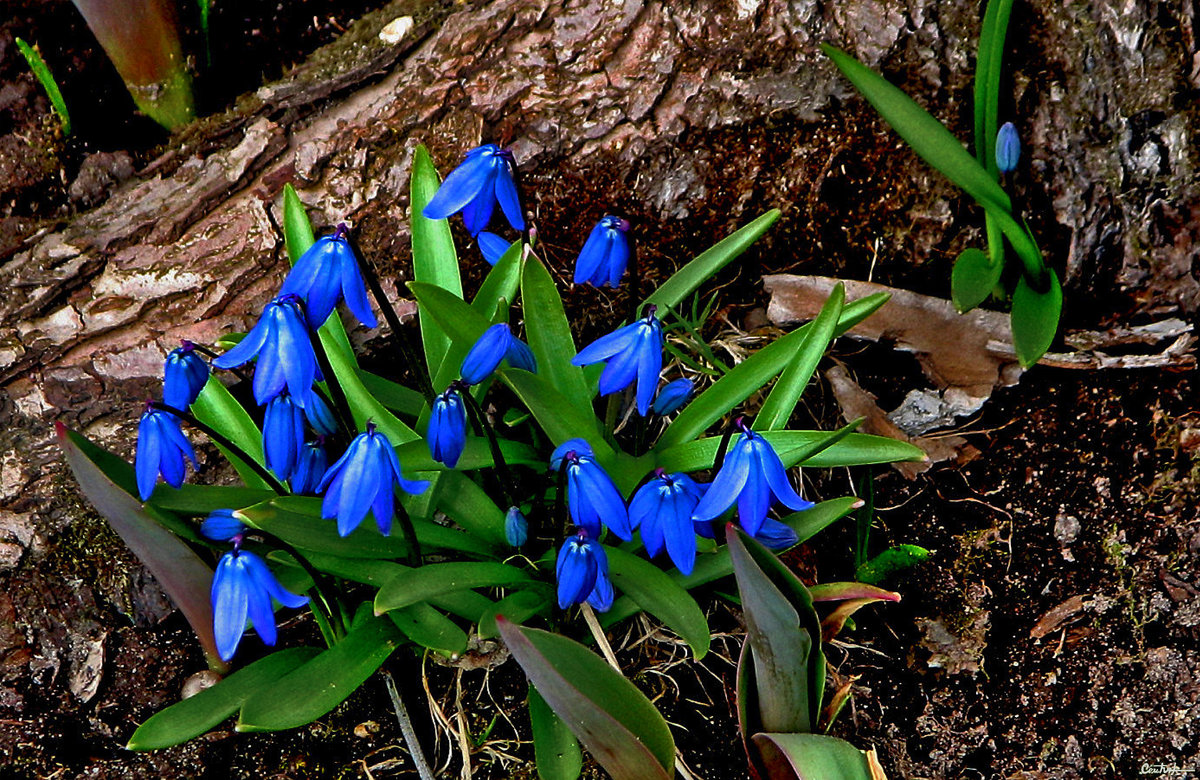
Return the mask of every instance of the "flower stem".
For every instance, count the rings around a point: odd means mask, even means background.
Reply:
[[[421,748],[411,719],[393,678],[389,671],[383,669],[382,673],[387,691],[390,699],[405,742],[421,780],[434,780],[434,775]]]
[[[261,477],[275,493],[282,496],[291,494],[285,486],[264,466],[248,454],[240,447],[210,426],[200,421],[189,413],[160,402],[151,401],[151,407],[174,415],[191,426],[206,434],[215,442],[238,457]]]
[[[494,429],[488,422],[481,407],[468,388],[464,388],[459,394],[463,399],[474,426],[479,433],[487,439],[493,460],[493,467],[501,492],[509,506],[516,506],[512,490],[512,476],[499,445]]]
[[[422,566],[422,552],[411,517],[401,502],[398,499],[395,503],[397,517],[399,521],[401,533],[405,540],[409,565],[414,568]]]
[[[310,338],[317,361],[325,380],[326,386],[329,390],[334,409],[340,426],[347,435],[352,437],[357,431],[352,411],[344,391],[337,379],[323,342],[318,333],[310,331]]]

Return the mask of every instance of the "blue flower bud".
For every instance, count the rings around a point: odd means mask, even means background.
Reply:
[[[322,442],[323,438],[319,436],[318,440],[306,443],[301,451],[295,468],[289,480],[289,484],[293,493],[300,495],[317,495],[317,489],[327,469],[328,463],[328,457]]]
[[[528,536],[528,523],[522,512],[516,507],[509,507],[505,517],[505,539],[512,547],[519,548],[526,543]]]
[[[558,603],[562,609],[587,601],[599,611],[606,611],[612,606],[613,592],[609,578],[607,557],[602,545],[582,534],[565,540],[556,562],[557,591]]]
[[[164,371],[163,402],[168,405],[181,410],[187,410],[200,394],[209,377],[209,366],[190,341],[184,341],[180,347],[172,351],[165,360]]]
[[[465,407],[458,391],[452,387],[434,398],[426,436],[432,458],[450,468],[456,465],[465,447],[466,439],[466,418]]]
[[[267,404],[262,430],[262,441],[266,465],[281,479],[286,480],[290,479],[296,466],[305,439],[304,410],[295,402],[289,393],[283,391]]]
[[[679,410],[690,398],[694,388],[693,382],[685,377],[673,381],[661,388],[655,398],[651,408],[652,413],[659,416],[669,415]]]
[[[227,509],[219,509],[212,511],[203,522],[200,530],[202,535],[211,540],[218,541],[229,541],[235,537],[244,533],[246,526],[238,519],[233,510]]]
[[[494,372],[501,362],[507,359],[512,366],[533,372],[536,372],[536,362],[532,353],[526,344],[515,337],[507,323],[498,323],[488,328],[472,347],[464,359],[460,371],[463,381],[469,385],[479,384]]]
[[[1021,146],[1018,134],[1012,122],[1006,122],[1000,128],[997,134],[995,149],[996,164],[1001,173],[1009,173],[1016,168],[1020,158]]]
[[[598,287],[606,284],[614,288],[618,287],[633,250],[632,240],[629,234],[630,222],[612,215],[603,217],[592,230],[577,259],[573,281],[576,285],[586,282]]]

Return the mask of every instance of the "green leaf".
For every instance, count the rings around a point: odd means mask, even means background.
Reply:
[[[888,580],[892,576],[929,558],[931,554],[929,550],[916,545],[903,544],[891,548],[876,556],[859,567],[856,573],[856,578],[862,582],[872,585],[879,585]]]
[[[56,423],[57,438],[82,492],[151,573],[192,627],[207,657],[210,668],[221,671],[227,667],[219,659],[213,638],[213,617],[210,594],[213,572],[180,538],[166,529],[155,517],[153,510],[143,507],[137,499],[107,476],[87,453],[102,450],[77,433],[69,431],[60,423]],[[133,469],[126,464],[131,482]]]
[[[643,609],[656,617],[685,640],[692,649],[697,661],[707,654],[711,640],[710,629],[703,612],[686,590],[664,572],[651,563],[618,548],[607,548],[611,578],[619,590],[628,595]]]
[[[304,207],[292,185],[288,182],[283,189],[283,228],[286,250],[290,261],[293,265],[315,242],[314,233]]]
[[[495,547],[507,546],[504,529],[505,511],[498,506],[480,486],[458,471],[448,471],[443,476],[443,490],[437,506],[452,520],[468,532]]]
[[[767,776],[773,778],[784,778],[793,777],[799,780],[871,780],[875,778],[866,754],[846,741],[825,735],[801,733],[761,733],[753,735],[753,743],[766,767]]]
[[[61,91],[51,71],[38,51],[18,36],[15,41],[19,50],[29,66],[35,77],[46,93],[56,114],[58,114],[62,127],[64,136],[70,136],[72,131],[71,120]]]
[[[239,509],[272,499],[276,495],[273,491],[231,486],[198,485],[185,483],[180,488],[175,489],[165,485],[159,485],[147,503],[154,508],[189,515],[204,516],[218,509]]]
[[[761,433],[773,446],[787,467],[800,463],[804,466],[826,468],[879,464],[906,461],[923,461],[926,457],[923,451],[913,445],[890,438],[866,434],[850,433],[843,435],[843,429],[833,433],[818,431],[768,431]],[[721,437],[708,437],[675,446],[658,453],[656,460],[657,465],[669,471],[696,471],[712,468]]]
[[[418,603],[387,613],[395,625],[415,644],[446,655],[457,655],[466,651],[468,642],[467,634],[447,617],[426,603]]]
[[[1012,300],[1011,323],[1014,347],[1021,365],[1025,368],[1030,368],[1044,355],[1052,343],[1057,332],[1063,301],[1062,291],[1057,275],[1053,269],[1047,268],[1048,287],[1045,292],[1037,292],[1029,283],[1024,275],[1019,279]]]
[[[521,240],[513,243],[487,275],[471,303],[471,307],[486,320],[491,321],[499,310],[502,302],[510,302],[514,300],[520,284],[523,268],[524,247]]]
[[[261,686],[243,705],[236,728],[239,732],[284,730],[307,724],[326,714],[343,701],[370,677],[403,640],[403,636],[390,619],[372,617],[359,623],[337,644],[288,674],[265,686]]]
[[[520,624],[537,614],[548,614],[553,602],[552,588],[547,584],[540,588],[534,586],[511,593],[484,612],[478,623],[478,635],[482,638],[493,638],[499,635],[496,619],[498,615],[503,615],[512,622]]]
[[[528,705],[534,741],[536,767],[540,780],[574,780],[580,776],[582,769],[582,754],[577,740],[566,725],[545,702],[535,687],[529,686]]]
[[[665,780],[673,775],[674,743],[668,726],[651,702],[628,680],[579,643],[549,632],[519,627],[501,617],[496,620],[503,639],[537,691],[614,780]]]
[[[363,369],[359,368],[357,372],[358,377],[364,388],[383,405],[390,410],[415,418],[420,415],[425,405],[425,400],[419,392],[379,376]]]
[[[396,448],[398,457],[404,473],[417,472],[438,472],[441,479],[456,471],[468,471],[492,467],[494,461],[486,438],[471,436],[466,439],[463,452],[454,469],[448,469],[445,465],[433,460],[426,439],[408,442]],[[505,462],[510,465],[529,465],[539,467],[543,466],[544,460],[528,444],[499,438],[498,443]]]
[[[247,666],[214,685],[155,714],[137,728],[125,748],[134,751],[146,751],[174,746],[207,732],[238,711],[244,702],[262,686],[271,683],[319,655],[320,651],[314,648],[300,647],[278,651]]]
[[[520,369],[502,368],[498,373],[501,379],[517,396],[533,415],[544,432],[556,446],[571,438],[582,438],[588,441],[599,459],[612,458],[612,448],[600,434],[597,420],[592,411],[590,403],[582,407],[573,404],[545,380],[539,376]]]
[[[786,366],[814,326],[814,322],[800,327],[752,355],[726,374],[689,403],[679,414],[660,438],[656,449],[667,448],[694,440],[729,411],[759,390]],[[887,294],[878,293],[847,304],[843,309],[834,335],[840,335],[856,325],[884,304],[889,298]]]
[[[646,299],[643,304],[654,304],[661,307],[674,309],[702,284],[739,256],[763,234],[779,217],[781,213],[778,209],[772,209],[710,248],[675,273]]]
[[[897,602],[901,600],[900,594],[871,585],[859,582],[833,582],[816,584],[809,587],[809,591],[814,603],[866,599],[877,601],[890,601]]]
[[[987,169],[982,166],[943,125],[899,89],[846,53],[823,43],[821,48],[868,101],[917,154],[975,200],[991,214],[1025,265],[1026,274],[1037,280],[1045,268],[1041,253],[1029,232],[1013,218],[1011,200]]]
[[[585,381],[582,369],[570,363],[577,351],[556,285],[543,264],[535,257],[530,257],[525,264],[521,282],[522,307],[526,323],[526,333],[529,345],[537,361],[538,375],[559,391],[571,406],[581,410],[590,410],[593,394]]]
[[[426,600],[431,597],[460,590],[481,587],[495,587],[508,586],[531,581],[531,576],[527,571],[501,563],[485,562],[455,562],[428,564],[417,569],[411,569],[400,573],[381,587],[375,597],[374,608],[377,615]]]
[[[423,210],[440,187],[440,179],[425,147],[419,144],[414,153],[412,165],[410,206],[414,279],[418,282],[436,286],[461,299],[463,294],[458,261],[447,219],[433,220],[423,216]],[[429,376],[436,377],[450,344],[450,339],[424,305],[419,303],[420,326]]]
[[[224,435],[257,463],[265,466],[261,432],[244,408],[237,402],[216,376],[210,376],[200,394],[189,409],[196,418]],[[247,487],[263,489],[270,488],[266,481],[238,455],[216,443],[217,448],[233,466]]]
[[[989,255],[976,248],[968,248],[958,256],[952,271],[951,282],[951,297],[954,307],[960,314],[968,312],[987,300],[999,282],[1003,269],[1003,262],[993,263]]]
[[[1012,6],[1012,0],[988,0],[981,28],[976,64],[974,95],[975,100],[974,111],[975,144],[976,156],[994,178],[998,176],[998,169],[995,159],[995,143],[998,130],[999,93],[1006,33]]]
[[[728,545],[741,600],[754,667],[758,704],[758,719],[764,730],[775,732],[811,732],[817,724],[820,712],[825,669],[821,656],[819,620],[803,585],[767,550],[743,532],[730,526]],[[812,673],[819,660],[819,675]]]
[[[838,282],[811,327],[806,333],[787,369],[782,373],[756,417],[753,424],[755,430],[771,430],[786,427],[793,411],[810,380],[821,358],[829,346],[842,311],[845,295],[844,284]]]

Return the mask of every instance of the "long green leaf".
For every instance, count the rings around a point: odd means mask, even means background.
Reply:
[[[710,629],[703,612],[692,596],[681,586],[664,572],[652,564],[619,548],[608,548],[608,558],[612,580],[619,590],[628,595],[645,611],[655,616],[686,641],[692,649],[697,661],[708,652],[711,640]]]
[[[577,352],[560,296],[554,281],[545,267],[536,257],[530,257],[525,264],[521,282],[522,307],[525,319],[528,343],[538,363],[538,374],[562,394],[572,406],[584,410],[591,409],[592,393],[585,381],[582,368],[571,364],[571,360]]]
[[[480,587],[495,587],[508,586],[531,581],[528,571],[504,564],[488,562],[455,562],[430,564],[402,572],[381,587],[376,595],[374,606],[377,615],[426,600],[432,597],[455,591]]]
[[[419,646],[447,655],[461,654],[467,650],[468,638],[465,632],[453,621],[427,603],[418,603],[387,613],[395,624],[410,640]]]
[[[1063,301],[1062,290],[1056,273],[1047,267],[1048,287],[1045,292],[1037,292],[1022,275],[1013,294],[1011,317],[1011,325],[1014,347],[1021,365],[1025,368],[1030,368],[1044,355],[1052,343],[1057,332]]]
[[[443,474],[444,486],[438,505],[447,516],[465,530],[489,544],[498,547],[507,545],[504,531],[505,513],[480,486],[456,470]]]
[[[282,730],[307,724],[326,714],[344,700],[366,681],[403,640],[403,636],[390,619],[371,617],[354,627],[340,642],[297,669],[258,690],[242,707],[236,729],[241,732]]]
[[[705,251],[674,274],[648,297],[643,303],[672,309],[679,306],[685,298],[729,263],[740,255],[774,224],[782,213],[777,209],[772,209]]]
[[[841,431],[832,433],[817,431],[767,431],[762,434],[774,447],[786,466],[796,465],[803,456],[802,465],[824,468],[879,464],[906,461],[922,461],[927,457],[923,451],[909,443],[875,435],[851,433],[841,437]],[[669,448],[657,454],[656,465],[670,471],[695,471],[712,468],[721,437],[708,437]],[[838,437],[833,443],[814,454],[808,455],[815,448],[825,444],[833,437]]]
[[[359,379],[366,390],[390,410],[415,418],[420,415],[425,405],[425,400],[419,392],[384,378],[360,368],[357,373]]]
[[[522,242],[518,241],[513,243],[487,275],[471,303],[471,307],[486,320],[492,321],[502,302],[513,302],[519,288],[523,271],[524,249]]]
[[[992,294],[1000,280],[1003,269],[1003,262],[994,262],[990,256],[977,248],[968,248],[959,255],[953,267],[951,279],[951,299],[955,308],[960,314],[970,311],[985,301]]]
[[[423,210],[440,187],[440,178],[425,147],[419,144],[414,153],[412,165],[410,205],[414,280],[444,289],[461,300],[463,294],[458,261],[448,221],[444,219],[433,220],[423,216]],[[419,319],[426,361],[430,378],[437,375],[450,344],[450,339],[425,307],[419,303]]]
[[[788,366],[781,375],[755,418],[753,426],[755,430],[771,430],[786,427],[793,411],[810,380],[820,360],[834,337],[834,331],[842,312],[845,295],[845,285],[839,282],[832,291]]]
[[[222,671],[226,668],[216,652],[213,633],[213,617],[210,595],[213,572],[186,544],[156,521],[152,510],[143,507],[137,499],[107,476],[87,453],[101,450],[80,434],[69,431],[60,423],[55,423],[58,442],[83,493],[145,566],[189,622],[201,645],[211,668]],[[129,473],[121,482],[131,481],[133,468],[127,466]]]
[[[218,509],[239,509],[270,500],[276,495],[274,491],[232,486],[198,485],[185,483],[178,489],[159,486],[147,503],[154,508],[189,515],[201,516],[206,515]]]
[[[761,733],[753,735],[753,743],[766,767],[767,775],[772,778],[794,777],[798,780],[872,780],[876,777],[865,754],[848,742],[837,738],[819,734],[781,733]]]
[[[283,228],[286,250],[290,261],[293,265],[315,242],[314,232],[304,207],[292,185],[288,182],[283,189]]]
[[[261,432],[245,410],[234,398],[216,376],[210,376],[200,394],[190,407],[191,413],[199,420],[220,432],[256,462],[265,466]],[[265,480],[238,455],[218,444],[216,446],[233,466],[247,487],[263,489],[270,488]]]
[[[974,94],[974,120],[976,156],[994,178],[999,174],[995,158],[995,143],[998,127],[999,92],[1006,35],[1013,0],[988,0],[981,28],[977,55]]]
[[[683,409],[660,438],[656,448],[667,448],[694,440],[725,414],[759,390],[786,366],[815,323],[808,323],[765,347],[742,362],[694,399]],[[877,293],[845,305],[839,318],[835,334],[840,335],[856,325],[884,304],[889,298],[887,294]]]
[[[320,651],[314,648],[300,647],[278,651],[249,665],[216,684],[155,714],[137,728],[125,748],[134,751],[146,751],[174,746],[207,732],[238,711],[244,702],[261,687],[273,682],[319,655]]]
[[[17,36],[15,43],[49,99],[54,110],[58,115],[61,122],[64,136],[70,136],[72,132],[72,125],[65,101],[58,85],[51,71],[38,51],[21,38]]]
[[[539,778],[543,780],[574,780],[580,776],[582,769],[582,754],[577,740],[566,725],[545,702],[535,687],[529,686],[528,705],[535,749],[535,762]]]
[[[500,617],[496,622],[507,646],[541,696],[614,780],[666,780],[672,776],[674,763],[674,742],[666,722],[646,697],[627,679],[582,645],[564,637],[535,629],[522,628]]]
[[[572,404],[550,384],[539,376],[519,369],[503,368],[498,372],[501,379],[517,396],[533,415],[541,428],[556,446],[571,438],[583,438],[589,442],[600,459],[612,458],[612,449],[599,433],[597,418],[592,413],[590,403],[582,408]]]

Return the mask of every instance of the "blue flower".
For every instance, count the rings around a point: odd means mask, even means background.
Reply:
[[[238,518],[232,509],[217,509],[210,513],[203,522],[200,530],[202,535],[209,539],[216,541],[229,541],[244,533],[246,527]]]
[[[525,224],[514,178],[514,160],[511,152],[493,144],[487,144],[468,151],[464,161],[448,175],[422,213],[428,219],[444,219],[462,210],[465,225],[472,236],[476,236],[487,227],[497,201],[511,226],[518,231],[524,231]]]
[[[721,515],[736,501],[741,525],[752,537],[758,534],[770,507],[772,494],[782,503],[796,511],[809,509],[814,505],[798,495],[789,481],[779,456],[762,436],[746,427],[739,418],[742,434],[725,459],[718,473],[691,516],[695,521],[709,521]]]
[[[682,473],[665,474],[660,468],[654,477],[636,492],[629,505],[630,525],[641,528],[641,534],[648,556],[655,557],[665,548],[676,567],[685,575],[692,574],[696,553],[695,529],[691,516],[704,492],[704,486]]]
[[[297,465],[300,453],[305,441],[304,409],[294,402],[292,396],[284,391],[267,403],[262,430],[262,441],[266,465],[278,476],[284,480],[290,479]]]
[[[690,398],[694,388],[693,382],[685,377],[670,382],[658,391],[651,408],[653,414],[661,416],[669,415],[680,409]]]
[[[277,635],[272,599],[287,607],[296,608],[308,603],[308,597],[294,594],[282,587],[263,560],[253,553],[235,548],[224,555],[218,564],[213,579],[211,593],[215,640],[219,656],[225,661],[229,661],[235,653],[249,619],[264,644],[272,646],[276,643]]]
[[[306,443],[300,452],[296,465],[289,480],[289,484],[293,493],[301,495],[317,495],[317,489],[327,469],[328,459],[323,443],[323,438],[319,436],[317,440]]]
[[[1007,122],[1002,125],[997,134],[995,149],[996,164],[1000,172],[1007,174],[1016,168],[1020,157],[1021,147],[1019,137],[1012,122]]]
[[[505,539],[511,546],[519,548],[526,543],[528,536],[528,523],[522,512],[516,506],[508,508],[505,518]]]
[[[259,405],[263,405],[276,396],[286,387],[299,403],[303,403],[314,381],[321,378],[300,299],[293,295],[280,295],[268,303],[254,328],[234,347],[213,361],[215,367],[225,369],[238,367],[257,357],[258,361],[253,380],[254,397]]]
[[[139,495],[143,501],[148,500],[153,492],[159,472],[167,483],[176,488],[181,487],[185,474],[185,457],[192,461],[193,467],[197,466],[194,450],[180,429],[180,421],[175,415],[156,409],[147,408],[139,420],[137,450],[135,460],[135,473]]]
[[[376,431],[374,425],[368,424],[367,432],[359,434],[351,443],[344,454],[327,470],[318,487],[318,492],[323,493],[322,518],[336,518],[339,535],[346,536],[359,526],[369,510],[373,513],[380,532],[385,536],[389,535],[394,514],[394,489],[396,485],[410,494],[422,493],[428,486],[428,481],[410,481],[403,478],[395,451],[385,435]]]
[[[186,410],[197,398],[209,378],[209,368],[207,363],[195,349],[192,342],[184,340],[181,347],[172,351],[165,360],[164,369],[163,400],[165,404],[181,410]]]
[[[494,266],[512,246],[512,244],[496,234],[485,231],[478,234],[477,239],[481,252],[488,263]]]
[[[551,459],[551,468],[556,471],[565,465],[567,474],[568,508],[572,521],[586,532],[589,537],[596,538],[600,536],[602,524],[623,540],[629,541],[633,538],[626,504],[611,478],[594,459],[594,454],[589,444],[583,439],[571,439],[556,448]]]
[[[613,592],[609,577],[607,557],[602,545],[582,533],[565,541],[558,556],[556,567],[558,605],[564,609],[586,601],[599,611],[606,611],[612,606]]]
[[[466,441],[466,420],[465,407],[457,389],[452,387],[434,398],[426,436],[432,458],[452,469],[457,463],[464,449]]]
[[[662,352],[663,340],[661,323],[655,316],[655,307],[650,306],[646,317],[598,339],[578,353],[572,360],[572,365],[585,366],[606,360],[606,365],[599,381],[599,391],[603,396],[623,390],[636,380],[637,384],[636,400],[639,413],[643,416],[647,415],[656,390],[662,366]]]
[[[769,517],[764,519],[758,533],[752,537],[771,550],[778,551],[788,549],[799,542],[799,537],[791,527]],[[715,538],[712,521],[698,521],[694,524],[696,533],[706,538],[711,539]]]
[[[613,288],[618,287],[632,253],[632,241],[629,235],[630,222],[612,215],[603,217],[592,230],[577,259],[573,281],[576,285],[586,282],[598,287],[606,284]]]
[[[330,407],[315,390],[310,390],[303,398],[302,406],[304,411],[304,415],[312,429],[321,436],[332,436],[338,431],[337,421]]]
[[[321,237],[299,258],[288,274],[280,291],[280,295],[295,295],[304,300],[309,322],[314,329],[324,324],[339,300],[343,300],[360,323],[369,328],[377,327],[377,321],[371,309],[358,261],[346,236],[347,228],[343,223],[331,235]]]
[[[488,328],[472,347],[464,359],[460,371],[463,381],[470,385],[479,384],[494,372],[501,362],[507,359],[511,366],[533,372],[537,370],[535,358],[527,345],[513,335],[507,323],[499,323]]]

